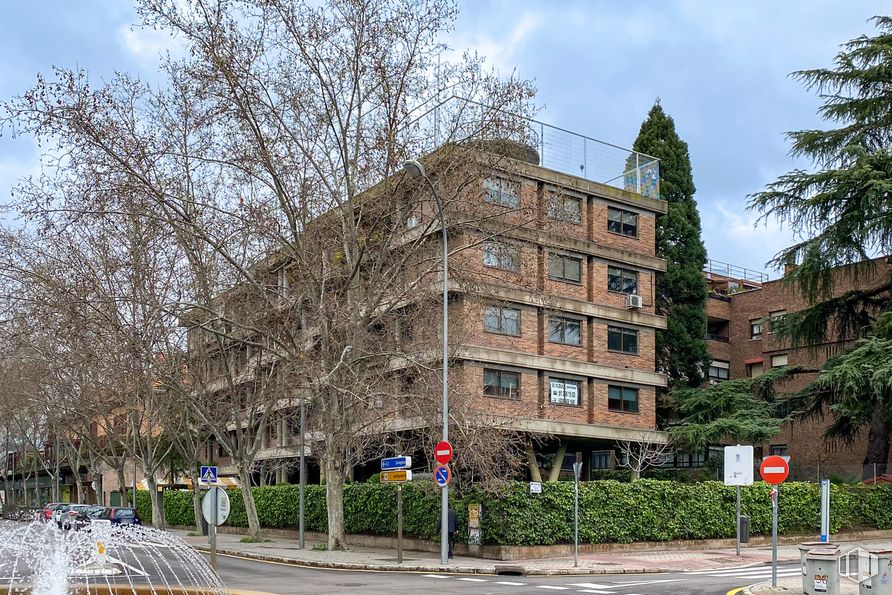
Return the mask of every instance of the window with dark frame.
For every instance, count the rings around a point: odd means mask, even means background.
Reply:
[[[519,399],[520,379],[520,373],[494,369],[484,369],[484,394],[488,396],[515,400]]]
[[[712,361],[708,371],[708,378],[710,382],[715,383],[729,380],[729,373],[730,363],[721,361]]]
[[[612,411],[635,413],[639,413],[639,390],[635,388],[622,387],[618,386],[608,386],[608,409]]]
[[[762,323],[761,319],[755,319],[750,321],[751,337],[753,339],[761,338],[762,334]]]
[[[582,202],[579,198],[553,193],[549,197],[547,213],[549,219],[568,222],[577,224],[581,223],[581,208]]]
[[[548,322],[548,338],[549,342],[578,346],[581,345],[581,321],[576,319],[567,318],[555,316],[550,316]]]
[[[549,397],[550,403],[555,404],[577,406],[580,404],[580,396],[581,382],[574,380],[550,377],[549,380]]]
[[[483,260],[484,266],[514,272],[518,272],[519,268],[518,247],[494,241],[484,242],[484,248]]]
[[[622,327],[608,326],[608,350],[632,354],[638,354],[638,345],[639,331]]]
[[[520,310],[505,307],[495,306],[487,306],[484,310],[484,330],[487,332],[515,336],[520,336],[520,322],[521,314]]]
[[[775,445],[770,445],[769,450],[770,455],[779,456],[788,456],[788,445],[784,444],[779,444]]]
[[[489,203],[513,208],[518,206],[518,184],[503,178],[493,177],[487,177],[484,181],[484,185],[485,191],[484,196],[484,200]]]
[[[635,271],[609,266],[608,269],[608,291],[613,293],[638,294],[638,273]]]
[[[613,207],[608,207],[608,231],[632,237],[637,237],[638,217],[637,213]]]
[[[612,451],[607,450],[605,451],[591,451],[591,463],[590,468],[593,470],[604,470],[611,469],[611,459]]]
[[[582,259],[567,255],[556,253],[549,253],[549,278],[556,280],[565,281],[575,283],[581,283],[582,267]]]

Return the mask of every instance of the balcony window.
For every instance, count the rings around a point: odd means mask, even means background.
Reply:
[[[638,338],[639,332],[636,330],[612,326],[608,326],[608,350],[625,353],[634,354],[638,354]]]
[[[711,384],[729,380],[729,373],[730,363],[722,361],[712,361],[708,371],[708,378]]]
[[[549,318],[548,327],[548,337],[550,342],[578,346],[581,344],[581,324],[580,320],[552,316]]]
[[[638,294],[638,272],[616,267],[608,267],[608,291],[613,293]]]
[[[484,196],[484,200],[489,203],[507,207],[515,208],[519,205],[517,184],[508,180],[501,178],[488,177],[484,181],[484,185],[485,191]]]
[[[590,468],[594,470],[605,470],[613,468],[611,465],[613,452],[609,450],[603,451],[593,451],[591,454],[591,463]]]
[[[484,394],[488,396],[515,400],[519,398],[520,378],[520,374],[501,370],[491,369],[484,369]]]
[[[553,404],[577,406],[580,404],[580,381],[556,378],[549,378],[550,396],[550,402]]]
[[[557,194],[551,194],[549,200],[547,214],[549,219],[577,224],[581,223],[581,199]]]
[[[637,213],[613,207],[608,207],[608,231],[619,234],[633,237],[637,237],[638,215]]]
[[[633,388],[614,386],[608,386],[608,409],[612,411],[635,413],[639,413],[639,390]]]
[[[484,243],[484,248],[483,263],[487,267],[514,272],[518,272],[519,268],[519,259],[517,247],[499,242],[492,241]]]
[[[549,278],[557,280],[575,283],[581,283],[582,260],[571,256],[554,253],[549,253]]]
[[[494,306],[487,306],[484,311],[484,328],[486,332],[515,336],[520,336],[520,320],[521,314],[520,310],[509,308]]]

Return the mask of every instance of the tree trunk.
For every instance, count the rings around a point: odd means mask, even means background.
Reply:
[[[163,495],[157,489],[157,484],[154,475],[146,473],[146,481],[152,506],[152,526],[157,529],[163,528],[164,524],[164,518]]]
[[[121,506],[128,507],[129,499],[124,471],[124,462],[122,461],[119,465],[116,461],[116,472],[118,480],[119,490],[121,497]]]
[[[567,441],[561,441],[550,470],[548,481],[558,481],[563,461],[567,448]]]
[[[84,495],[83,482],[80,477],[80,473],[75,472],[74,476],[75,480],[76,492],[76,499],[78,503],[84,503]]]
[[[639,468],[635,467],[631,467],[633,468],[630,468],[630,478],[632,482],[639,480],[641,476],[641,472]]]
[[[862,468],[862,479],[872,478],[874,474],[874,466],[877,477],[886,472],[890,448],[890,430],[884,407],[878,405],[871,421],[868,437],[868,445]]]
[[[328,530],[328,550],[347,550],[345,535],[345,524],[343,502],[343,493],[344,481],[343,462],[338,456],[337,449],[327,450],[325,458],[326,480],[326,495]]]
[[[250,537],[254,540],[259,541],[262,539],[261,528],[252,490],[250,473],[248,466],[241,461],[238,465],[241,488],[249,530]]]
[[[198,534],[203,534],[203,529],[201,520],[203,515],[202,510],[202,495],[198,481],[199,474],[199,470],[197,469],[193,471],[192,490],[193,511],[196,530]]]
[[[528,443],[526,449],[531,480],[535,482],[541,482],[542,480],[541,473],[532,443]]]

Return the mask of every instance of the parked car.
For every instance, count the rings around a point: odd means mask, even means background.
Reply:
[[[73,522],[72,527],[76,530],[85,529],[89,530],[93,523],[100,520],[106,515],[108,510],[106,507],[97,505],[88,506],[78,512]],[[108,522],[110,521],[104,520],[102,522]]]
[[[54,513],[57,509],[63,505],[62,503],[47,503],[43,509],[42,514],[42,519],[44,522],[48,522],[53,519]]]
[[[53,511],[52,517],[52,521],[55,522],[60,529],[62,528],[62,523],[63,515],[68,511],[69,504],[65,503],[60,503]]]
[[[62,516],[62,528],[66,530],[77,528],[76,524],[79,514],[90,508],[90,505],[84,504],[70,504],[67,510]]]
[[[122,526],[141,525],[141,521],[135,508],[129,507],[113,507],[108,509],[108,511],[104,517],[111,522],[112,526]]]

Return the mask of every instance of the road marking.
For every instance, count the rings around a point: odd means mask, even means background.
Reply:
[[[449,576],[441,575],[429,574],[425,574],[424,577],[441,579],[445,579],[450,578]]]
[[[580,592],[587,593],[591,593],[601,595],[606,595],[615,594],[617,591],[612,591],[596,589],[583,589],[578,591]]]
[[[502,581],[498,581],[494,583],[496,584],[510,586],[524,586],[525,584],[526,583],[516,582]]]
[[[135,573],[140,576],[148,576],[148,573],[140,569],[125,563],[122,561],[111,556],[108,556],[109,561],[113,563],[118,564],[133,571]]]
[[[737,595],[741,593],[745,588],[746,587],[741,587],[732,590],[727,593],[726,595]]]
[[[541,589],[558,590],[567,590],[570,588],[568,587],[559,586],[545,585],[536,585],[536,587]]]
[[[489,582],[488,579],[473,578],[469,578],[465,577],[466,578],[460,578],[457,580],[472,582]]]
[[[654,580],[634,582],[620,582],[613,586],[620,586],[624,588],[635,586],[640,586],[649,585],[672,582],[678,582],[684,579],[661,579],[659,580]],[[634,595],[633,593],[628,595]]]
[[[569,585],[583,588],[588,589],[607,589],[616,587],[616,585],[612,585],[589,583],[574,583]]]
[[[700,573],[699,576],[726,577],[748,577],[771,576],[771,567],[763,569],[754,569],[735,571],[732,572],[724,571],[709,573]],[[801,570],[797,568],[777,569],[778,576],[793,576],[801,573]]]

